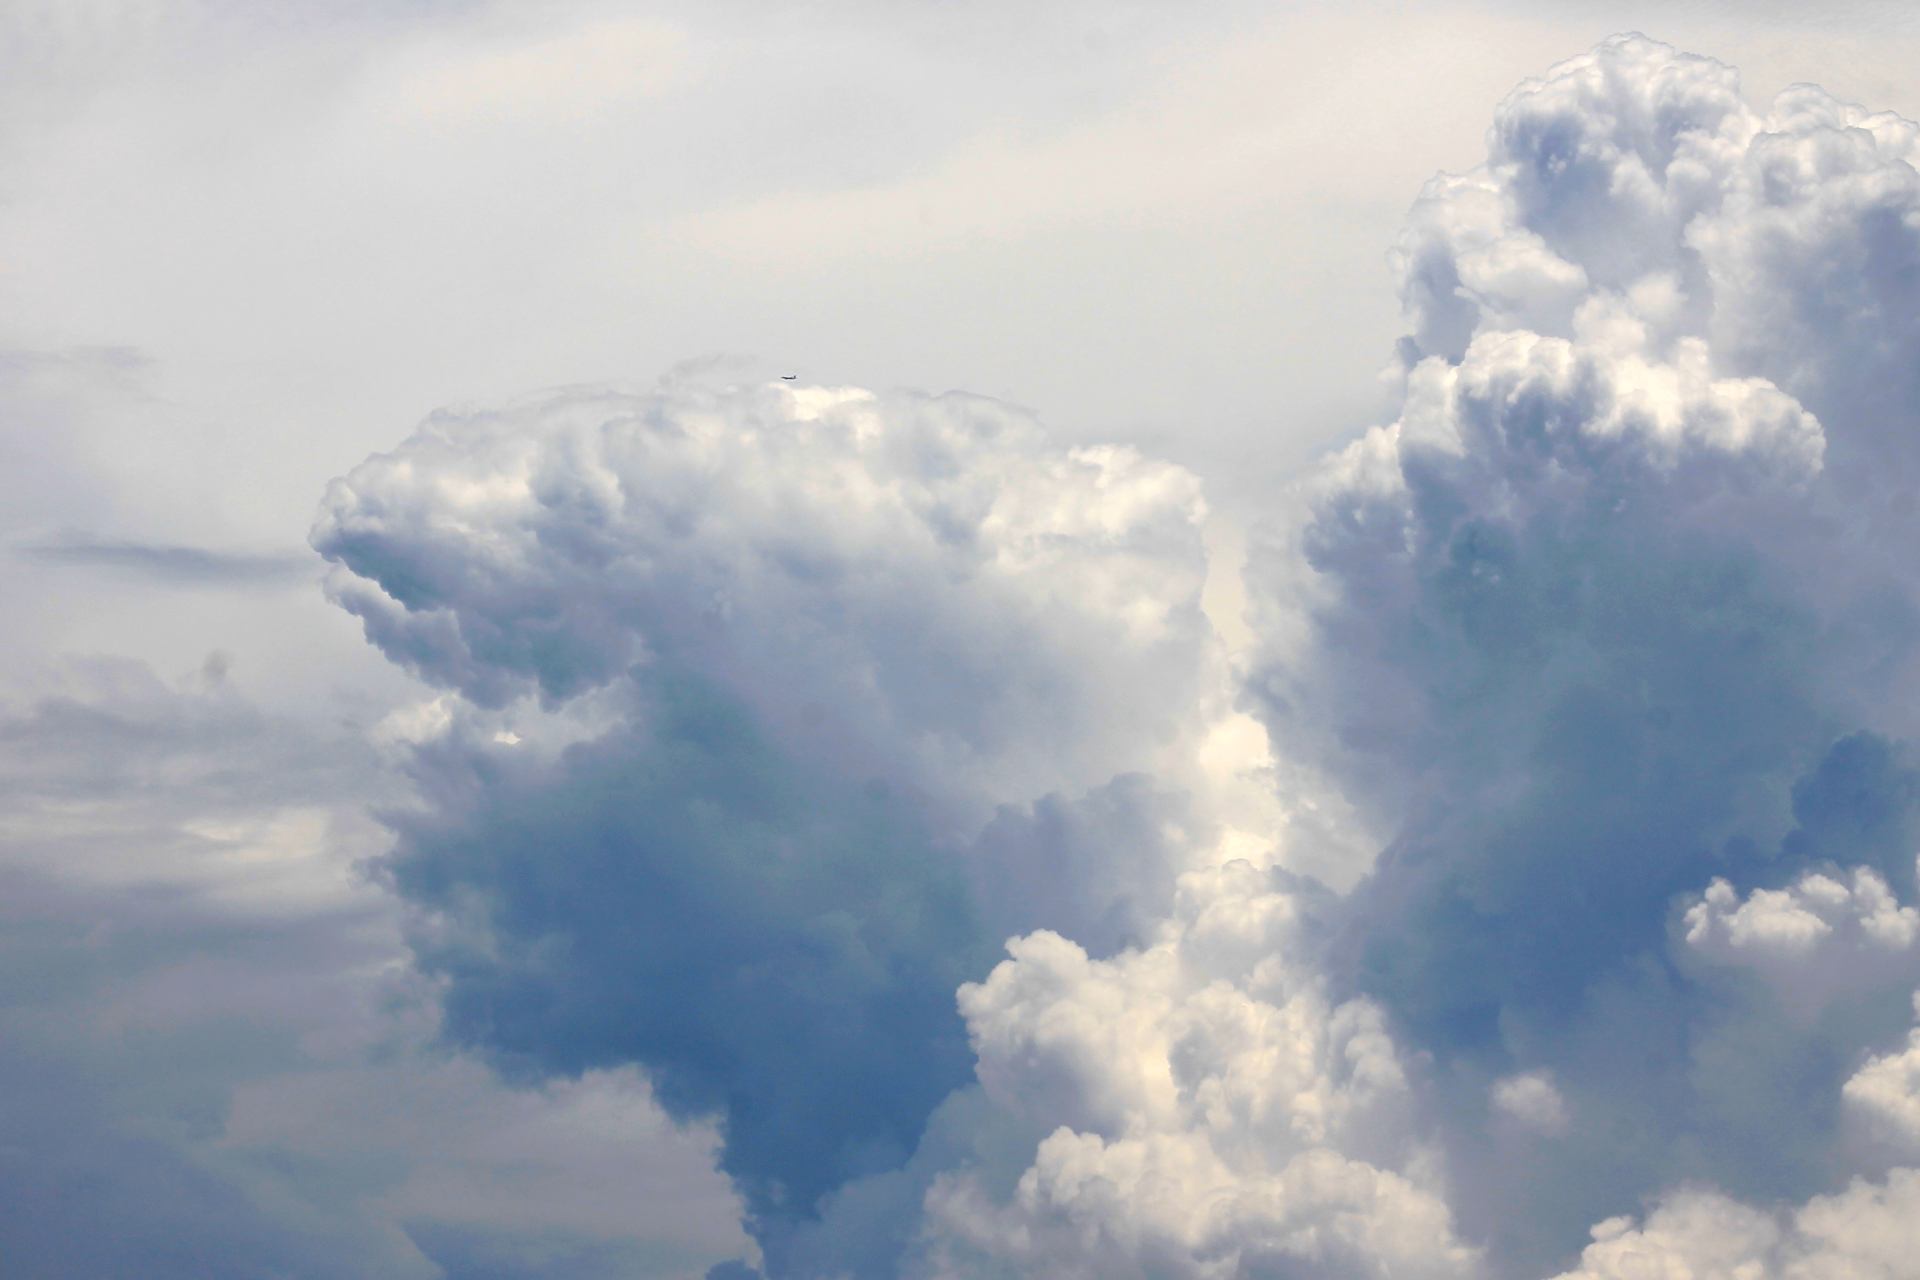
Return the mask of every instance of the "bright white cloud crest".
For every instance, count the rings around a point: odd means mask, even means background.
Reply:
[[[1898,902],[1883,879],[1871,869],[1856,868],[1847,880],[1812,871],[1781,890],[1757,889],[1742,900],[1724,879],[1709,884],[1701,900],[1686,909],[1683,924],[1686,947],[1715,964],[1754,971],[1800,1016],[1807,1016],[1833,999],[1886,986],[1904,987],[1920,980],[1920,911]]]
[[[1006,1203],[997,1204],[976,1175],[943,1174],[928,1192],[936,1275],[954,1277],[1007,1270],[1021,1275],[1210,1277],[1278,1273],[1435,1277],[1472,1275],[1476,1252],[1455,1238],[1428,1152],[1410,1129],[1412,1101],[1405,1072],[1377,1009],[1362,999],[1334,1005],[1299,953],[1308,905],[1281,874],[1238,862],[1183,877],[1175,914],[1154,944],[1102,963],[1059,936],[1044,932],[1012,943],[1010,959],[960,994],[986,1096],[1047,1135]]]
[[[443,416],[396,453],[371,460],[334,488],[314,541],[353,572],[334,587],[381,646],[431,679],[493,706],[532,690],[554,703],[621,681],[638,664],[694,671],[740,695],[781,739],[842,760],[841,768],[976,801],[1021,800],[1151,766],[1198,702],[1209,637],[1197,603],[1203,579],[1198,481],[1182,470],[1121,448],[1056,449],[1023,414],[966,396],[884,398],[858,389],[731,385],[693,375],[655,394],[563,392],[507,410]]]

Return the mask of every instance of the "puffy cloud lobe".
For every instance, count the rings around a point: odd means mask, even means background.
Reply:
[[[1546,1136],[1558,1136],[1566,1132],[1569,1124],[1568,1108],[1549,1071],[1534,1071],[1507,1077],[1495,1082],[1490,1099],[1494,1109],[1527,1129]]]
[[[1866,497],[1911,482],[1916,457],[1912,426],[1915,387],[1912,357],[1920,342],[1915,306],[1920,290],[1920,133],[1913,122],[1837,101],[1813,86],[1798,86],[1783,93],[1752,135],[1718,210],[1688,229],[1688,245],[1698,252],[1714,293],[1709,334],[1727,367],[1763,372],[1798,396],[1825,419],[1848,424],[1835,440],[1835,461]]]
[[[1442,739],[1472,732],[1490,749],[1525,749],[1502,718],[1538,719],[1543,703],[1616,676],[1607,665],[1682,668],[1711,648],[1769,668],[1796,660],[1790,606],[1765,596],[1763,572],[1739,544],[1739,527],[1818,473],[1823,443],[1821,428],[1792,401],[1764,383],[1711,379],[1703,352],[1691,346],[1672,365],[1539,334],[1511,331],[1477,338],[1459,366],[1428,360],[1411,372],[1402,417],[1333,458],[1314,484],[1315,508],[1301,548],[1332,596],[1314,618],[1325,647],[1304,670],[1276,664],[1263,673],[1268,703],[1291,721],[1311,712],[1331,717],[1339,745],[1400,762],[1392,784],[1445,754]],[[1666,605],[1676,592],[1715,601],[1721,615],[1675,619]],[[1663,631],[1634,634],[1629,624],[1643,621]],[[1675,539],[1699,552],[1677,557]]]
[[[1190,475],[1122,449],[1054,449],[1025,416],[987,401],[681,379],[650,393],[564,392],[498,411],[436,418],[393,454],[371,459],[331,490],[314,542],[338,567],[333,590],[389,655],[459,695],[414,730],[421,807],[393,820],[401,840],[385,871],[420,914],[413,945],[426,969],[445,978],[448,1029],[513,1069],[546,1074],[641,1062],[669,1107],[722,1118],[725,1167],[744,1190],[773,1270],[804,1268],[831,1229],[808,1225],[815,1210],[898,1200],[886,1179],[912,1154],[937,1103],[968,1080],[970,1059],[952,995],[1010,933],[1052,926],[1108,951],[1139,936],[1164,903],[1172,867],[1211,834],[1179,777],[1216,699],[1212,636],[1201,613],[1200,499]],[[876,1226],[820,1267],[891,1267]]]
[[[372,458],[331,489],[313,541],[343,569],[333,589],[391,657],[488,707],[533,692],[552,703],[621,681],[638,663],[704,680],[740,699],[779,744],[831,761],[839,772],[920,788],[976,820],[979,807],[1101,785],[1127,769],[1150,768],[1203,692],[1196,653],[1205,642],[1197,482],[1187,473],[1120,448],[1052,449],[1031,420],[992,401],[961,396],[883,398],[855,389],[713,386],[689,376],[652,394],[567,391],[504,410],[436,417],[394,454]]]
[[[1312,653],[1277,657],[1261,675],[1270,724],[1289,747],[1340,762],[1356,795],[1418,815],[1359,901],[1368,911],[1403,915],[1401,926],[1364,917],[1356,959],[1432,1037],[1457,1038],[1506,1003],[1559,1005],[1580,970],[1659,939],[1663,901],[1709,870],[1749,789],[1790,770],[1824,723],[1801,684],[1816,626],[1740,536],[1818,473],[1822,433],[1805,413],[1772,387],[1707,378],[1695,353],[1658,367],[1590,345],[1518,332],[1480,336],[1457,367],[1430,360],[1411,372],[1402,419],[1360,441],[1329,467],[1302,547],[1324,590]],[[1445,944],[1506,951],[1506,960],[1417,957],[1402,942],[1443,936],[1404,917],[1462,911],[1486,921]]]
[[[1714,1193],[1682,1193],[1667,1200],[1638,1229],[1630,1218],[1613,1218],[1599,1224],[1593,1230],[1594,1243],[1583,1252],[1580,1270],[1567,1273],[1558,1280],[1624,1280],[1628,1277],[1683,1275],[1735,1276],[1764,1280],[1781,1234],[1776,1223],[1767,1215]]]
[[[1099,961],[1059,936],[1041,932],[1011,944],[1009,960],[960,993],[985,1095],[1002,1114],[1038,1132],[1053,1127],[1015,1179],[958,1171],[937,1177],[926,1197],[932,1235],[921,1260],[927,1275],[1186,1276],[1460,1276],[1474,1273],[1478,1255],[1459,1241],[1411,1123],[1408,1079],[1376,1008],[1364,1001],[1331,1003],[1305,959],[1320,894],[1283,873],[1236,862],[1183,877],[1174,914],[1153,945]]]
[[[1084,1277],[1278,1277],[1293,1274],[1352,1277],[1451,1277],[1471,1274],[1471,1252],[1455,1241],[1443,1201],[1399,1176],[1323,1149],[1304,1153],[1268,1177],[1251,1178],[1221,1161],[1193,1138],[1163,1134],[1111,1142],[1063,1129],[1043,1142],[1010,1210],[998,1214],[975,1203],[965,1187],[941,1185],[929,1207],[950,1234],[929,1274],[955,1277],[990,1274]]]
[[[1408,368],[1427,355],[1458,362],[1475,334],[1514,329],[1573,339],[1595,306],[1629,302],[1654,350],[1704,340],[1719,375],[1765,378],[1828,424],[1827,461],[1846,497],[1819,503],[1823,518],[1854,533],[1842,558],[1827,544],[1808,554],[1828,582],[1854,590],[1883,575],[1904,576],[1895,550],[1911,533],[1910,489],[1915,463],[1913,371],[1920,346],[1920,191],[1914,123],[1836,100],[1813,86],[1794,86],[1762,113],[1742,101],[1733,69],[1636,37],[1620,37],[1520,88],[1499,108],[1483,168],[1434,180],[1417,205],[1397,253],[1412,331],[1402,348]]]
[[[1757,889],[1742,899],[1726,880],[1716,880],[1684,915],[1685,944],[1698,954],[1719,964],[1751,968],[1798,1010],[1806,1014],[1837,995],[1860,992],[1882,983],[1920,977],[1915,948],[1920,941],[1920,911],[1900,903],[1873,869],[1857,868],[1845,877],[1810,871],[1782,890]]]
[[[1732,69],[1635,37],[1622,37],[1523,86],[1498,111],[1485,167],[1436,180],[1422,196],[1398,251],[1412,332],[1402,347],[1408,368],[1429,355],[1457,363],[1476,334],[1515,329],[1575,339],[1595,308],[1627,306],[1655,353],[1702,341],[1719,376],[1763,379],[1795,398],[1827,426],[1827,467],[1836,479],[1817,500],[1824,519],[1852,533],[1845,556],[1834,556],[1830,538],[1805,552],[1831,586],[1849,589],[1904,571],[1894,550],[1911,534],[1910,488],[1916,462],[1913,372],[1920,345],[1920,184],[1914,123],[1838,101],[1813,86],[1795,86],[1763,113],[1742,102]]]
[[[1669,1277],[1725,1277],[1729,1280],[1894,1280],[1910,1272],[1915,1251],[1920,1245],[1920,1170],[1895,1170],[1883,1184],[1859,1180],[1838,1194],[1816,1197],[1789,1214],[1776,1216],[1705,1190],[1685,1190],[1666,1198],[1637,1226],[1631,1218],[1613,1218],[1594,1227],[1594,1242],[1583,1251],[1579,1267],[1556,1280],[1665,1280]]]
[[[1396,253],[1412,328],[1410,354],[1459,360],[1474,333],[1513,328],[1569,337],[1581,306],[1597,297],[1669,292],[1657,330],[1708,340],[1722,369],[1771,379],[1825,418],[1846,418],[1850,428],[1835,446],[1859,460],[1866,445],[1881,466],[1909,463],[1911,446],[1898,439],[1913,402],[1904,355],[1914,349],[1913,300],[1920,239],[1920,178],[1913,166],[1920,135],[1913,122],[1836,100],[1813,85],[1794,86],[1761,113],[1743,101],[1734,69],[1636,36],[1618,37],[1518,88],[1496,113],[1486,165],[1470,173],[1438,177],[1422,195]]]
[[[1857,1132],[1869,1146],[1894,1151],[1909,1159],[1920,1155],[1920,1030],[1913,1031],[1902,1049],[1872,1056],[1845,1082],[1841,1102],[1856,1125]],[[1920,997],[1916,997],[1915,1012],[1920,1016]]]
[[[1459,358],[1476,330],[1516,328],[1567,337],[1578,305],[1603,292],[1623,293],[1654,275],[1681,266],[1683,241],[1695,217],[1716,207],[1756,125],[1732,68],[1638,37],[1620,37],[1517,88],[1495,114],[1486,166],[1466,175],[1441,175],[1423,193],[1397,250],[1414,354]]]

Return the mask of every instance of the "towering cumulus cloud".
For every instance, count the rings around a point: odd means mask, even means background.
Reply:
[[[316,532],[337,596],[388,654],[446,692],[417,716],[416,805],[396,815],[386,875],[414,908],[413,952],[442,983],[449,1033],[530,1078],[639,1063],[670,1108],[719,1120],[769,1276],[1332,1278],[1896,1277],[1914,1255],[1920,1092],[1911,996],[1920,979],[1920,781],[1907,744],[1920,724],[1920,505],[1920,129],[1799,87],[1757,112],[1725,65],[1625,36],[1523,85],[1498,108],[1485,165],[1427,187],[1397,251],[1409,328],[1396,357],[1400,408],[1309,478],[1303,519],[1276,517],[1247,568],[1252,658],[1230,670],[1200,608],[1202,506],[1195,478],[1124,449],[1064,449],[996,403],[679,376],[646,393],[562,392],[498,410],[443,415],[333,486]],[[1375,833],[1386,833],[1357,883],[1337,894],[1303,873]]]
[[[901,397],[683,378],[649,394],[563,392],[500,411],[438,417],[393,454],[371,460],[331,490],[315,543],[341,566],[334,589],[387,653],[458,696],[417,758],[424,807],[399,819],[392,883],[422,910],[415,944],[424,966],[445,979],[451,1031],[529,1073],[642,1062],[670,1106],[723,1118],[727,1168],[745,1189],[769,1246],[846,1179],[893,1169],[912,1151],[931,1108],[971,1074],[955,988],[986,970],[1004,938],[1044,924],[1114,947],[1137,936],[1170,893],[1171,858],[1198,818],[1158,773],[1178,770],[1214,694],[1212,641],[1201,614],[1200,496],[1191,475],[1120,449],[1053,449],[1024,416],[982,399]]]
[[[1841,1086],[1864,1051],[1898,1035],[1913,980],[1914,782],[1901,742],[1913,729],[1915,367],[1920,367],[1920,190],[1914,125],[1796,87],[1762,115],[1744,104],[1732,69],[1640,38],[1620,38],[1519,88],[1498,110],[1484,167],[1429,184],[1397,252],[1411,331],[1399,350],[1405,394],[1397,420],[1351,445],[1316,477],[1306,527],[1271,539],[1252,583],[1270,632],[1306,638],[1267,645],[1250,687],[1282,749],[1330,762],[1357,805],[1395,835],[1347,902],[1328,961],[1336,980],[1383,1002],[1398,1033],[1435,1055],[1430,1081],[1460,1225],[1519,1275],[1553,1268],[1584,1223],[1630,1211],[1663,1188],[1697,1182],[1768,1201],[1838,1190]],[[1609,1224],[1586,1262],[1593,1274],[1735,1274],[1705,1245],[1689,1271],[1634,1271],[1650,1241],[1732,1226],[1722,1202],[1694,1197],[1662,1210],[1640,1234]],[[1515,1080],[1552,1081],[1551,1126],[1514,1124]],[[1831,1274],[1779,1243],[1750,1249],[1755,1274]],[[1306,609],[1309,624],[1284,634],[1275,623]]]

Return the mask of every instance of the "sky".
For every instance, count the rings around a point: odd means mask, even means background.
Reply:
[[[1101,1280],[1894,1280],[1920,1243],[1920,703],[1920,443],[1920,16],[1897,4],[1008,4],[0,0],[0,1271],[9,1276]]]

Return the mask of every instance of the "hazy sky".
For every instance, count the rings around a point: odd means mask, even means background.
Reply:
[[[1153,1276],[1544,1275],[1575,1265],[1593,1222],[1625,1214],[1578,1274],[1614,1278],[1605,1240],[1697,1239],[1707,1218],[1769,1277],[1881,1276],[1819,1252],[1856,1172],[1896,1204],[1901,1168],[1839,1116],[1843,1092],[1920,1123],[1920,1048],[1898,1057],[1914,973],[1891,962],[1855,1008],[1805,945],[1771,1015],[1697,973],[1797,892],[1814,935],[1906,936],[1914,870],[1820,824],[1905,832],[1913,585],[1893,548],[1911,525],[1903,359],[1914,352],[1910,138],[1888,123],[1779,164],[1747,146],[1775,93],[1794,83],[1920,120],[1920,14],[1905,4],[1058,4],[0,0],[0,1228],[0,1271],[21,1276],[743,1276]],[[1169,1012],[1231,991],[1268,1012],[1218,1016],[1316,1026],[1320,1053],[1400,1080],[1398,1102],[1301,1082],[1351,1122],[1258,1185],[1220,1137],[1273,1119],[1209,1120],[1218,1240],[1127,1244],[1063,1188],[1132,1139],[1183,1204],[1172,1114],[1046,1062],[1049,1026],[1114,1017],[1181,1070]],[[1589,386],[1656,388],[1646,474],[1582,444],[1557,489],[1476,435],[1475,407],[1533,388],[1611,441],[1643,428]],[[1537,117],[1497,106],[1523,81],[1626,30],[1738,67],[1747,115],[1708,73],[1640,62]],[[1635,1090],[1691,1116],[1714,1055],[1767,1062],[1671,1161],[1650,1151],[1662,1112],[1606,1108]],[[1494,576],[1525,595],[1446,631],[1475,572],[1440,509],[1511,521]],[[1429,257],[1478,300],[1467,329],[1573,342],[1570,356],[1450,346],[1446,292],[1420,293]],[[1339,891],[1314,941],[1205,942],[1214,907],[1306,919]],[[1364,1168],[1366,1237],[1286,1214]],[[1615,774],[1640,729],[1606,728],[1614,708],[1667,695],[1647,771]],[[1639,153],[1698,125],[1710,200]],[[1805,216],[1721,215],[1796,163]],[[1547,975],[1526,990],[1461,993],[1424,974],[1495,965]],[[1772,1165],[1744,1122],[1823,1089]],[[1668,1037],[1643,1080],[1596,1049],[1625,1025]],[[1581,1129],[1588,1114],[1638,1136],[1549,1159],[1525,1144]],[[1488,163],[1512,169],[1409,214],[1428,179]],[[1466,901],[1513,944],[1480,951],[1439,922]],[[1610,123],[1606,181],[1551,187]],[[1519,1169],[1542,1186],[1525,1227],[1497,1222]],[[1512,923],[1511,902],[1594,915],[1592,927]],[[1390,471],[1427,499],[1387,518],[1371,485]],[[1564,631],[1533,621],[1577,598],[1612,604]],[[1622,195],[1652,166],[1664,223]],[[762,984],[829,951],[815,982]],[[1598,511],[1649,512],[1629,539]]]
[[[1261,502],[1266,486],[1385,411],[1376,376],[1399,329],[1387,253],[1411,199],[1432,172],[1476,164],[1490,107],[1516,82],[1618,30],[1638,29],[1737,65],[1756,100],[1797,79],[1872,105],[1920,116],[1913,66],[1920,21],[1891,3],[1814,12],[1787,5],[1527,6],[794,5],[60,3],[4,7],[0,339],[9,351],[8,537],[29,542],[63,530],[94,538],[270,553],[299,550],[320,485],[439,406],[579,381],[648,381],[684,360],[741,355],[824,382],[969,390],[1030,406],[1063,438],[1140,441],[1207,474],[1218,506]],[[307,609],[293,633],[236,599],[148,600],[152,574],[77,593],[67,571],[10,585],[9,648],[129,652],[179,668],[214,646],[240,655],[234,674],[257,697],[320,686],[355,647],[351,627],[305,591],[271,602],[273,620]]]

